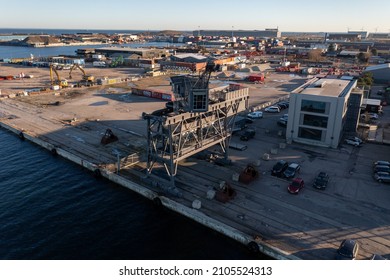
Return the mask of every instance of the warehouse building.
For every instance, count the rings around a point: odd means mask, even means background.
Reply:
[[[289,119],[287,125],[286,136],[287,140],[312,145],[337,148],[347,126],[349,131],[357,129],[357,121],[362,98],[360,93],[353,94],[352,91],[356,86],[357,80],[325,79],[314,78],[303,85],[294,90],[290,95]]]
[[[136,48],[121,47],[109,47],[105,48],[99,48],[95,49],[95,53],[98,54],[103,54],[107,57],[109,57],[113,55],[114,54],[126,56],[130,56],[134,54],[139,56],[142,58],[148,58],[148,59],[164,57],[167,56],[168,52],[167,50],[161,49]]]
[[[373,74],[374,81],[378,83],[384,83],[389,84],[390,82],[390,63],[385,63],[387,64],[381,64],[373,66],[366,67],[366,69],[362,72],[369,72]]]
[[[201,36],[222,37],[244,37],[265,38],[269,37],[273,38],[277,38],[281,37],[281,33],[276,27],[276,29],[254,30],[197,30],[193,31],[193,36]]]

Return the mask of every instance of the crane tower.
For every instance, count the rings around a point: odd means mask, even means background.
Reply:
[[[177,173],[179,162],[184,159],[213,146],[219,144],[224,152],[224,157],[228,159],[228,146],[234,123],[235,116],[248,108],[249,89],[237,84],[228,84],[215,89],[209,89],[209,80],[212,72],[216,70],[218,66],[209,62],[203,72],[199,76],[185,75],[171,77],[171,84],[175,99],[167,104],[166,108],[154,112],[150,114],[144,113],[143,116],[147,121],[147,174],[150,174],[157,163],[163,164],[173,187],[175,186],[174,180]]]

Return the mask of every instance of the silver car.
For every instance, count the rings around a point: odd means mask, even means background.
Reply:
[[[379,182],[390,183],[390,174],[386,172],[378,172],[374,174],[374,178]],[[386,173],[388,174],[385,174]]]

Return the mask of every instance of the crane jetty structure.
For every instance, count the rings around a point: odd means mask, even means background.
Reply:
[[[198,75],[181,75],[171,77],[171,83],[174,94],[174,100],[167,103],[165,108],[154,112],[150,114],[144,113],[143,116],[147,121],[147,174],[150,175],[155,165],[159,163],[164,166],[170,181],[171,187],[175,187],[175,177],[177,173],[179,162],[215,145],[220,145],[223,152],[224,160],[228,161],[228,149],[237,113],[247,110],[249,103],[249,89],[237,84],[230,84],[214,89],[209,89],[209,81],[212,72],[218,70],[218,65],[209,62],[202,73]]]

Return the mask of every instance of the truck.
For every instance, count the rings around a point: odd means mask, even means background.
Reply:
[[[264,74],[251,74],[253,75],[249,75],[247,78],[248,81],[251,82],[259,83],[260,82],[264,82]]]

